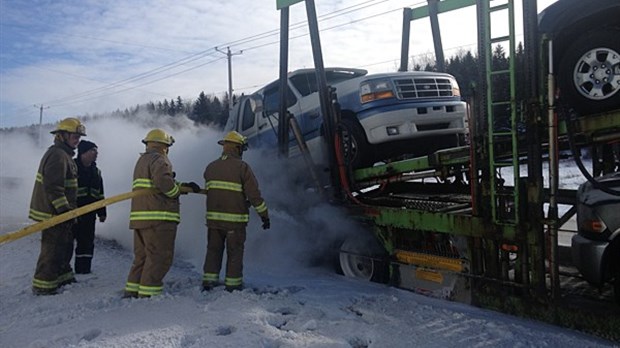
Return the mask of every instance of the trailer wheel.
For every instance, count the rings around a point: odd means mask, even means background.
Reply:
[[[357,236],[348,238],[341,246],[339,258],[342,272],[345,276],[362,280],[384,283],[387,283],[389,276],[389,264],[386,257],[387,255],[384,249],[376,242],[364,237]]]
[[[576,110],[583,114],[601,112],[609,110],[620,105],[620,40],[620,30],[613,28],[601,28],[585,33],[574,40],[566,50],[561,59],[558,71],[558,80],[562,99]]]

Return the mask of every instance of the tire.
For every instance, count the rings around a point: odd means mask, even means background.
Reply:
[[[385,250],[379,244],[373,236],[361,235],[359,236],[351,236],[345,240],[341,247],[339,257],[342,274],[348,277],[366,281],[371,281],[381,283],[387,283],[389,276],[389,264]]]
[[[342,138],[344,158],[351,166],[354,169],[370,166],[374,163],[374,154],[371,146],[368,142],[363,129],[357,121],[347,118],[343,118],[340,125],[342,130]]]
[[[607,111],[620,107],[620,39],[620,28],[601,28],[587,32],[580,36],[569,45],[560,58],[558,73],[558,82],[562,100],[581,114],[589,114]]]

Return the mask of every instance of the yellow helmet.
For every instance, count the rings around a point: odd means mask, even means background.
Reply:
[[[86,136],[85,126],[76,118],[67,118],[60,121],[57,125],[56,129],[50,132],[51,134],[55,134],[62,131],[70,133],[76,133],[82,136]]]
[[[247,138],[239,133],[235,131],[231,131],[225,135],[223,139],[218,141],[218,144],[222,145],[226,142],[237,144],[243,146],[245,150],[246,149],[248,144],[247,143]]]
[[[148,142],[156,142],[165,144],[169,146],[172,146],[175,141],[175,140],[171,135],[167,134],[164,130],[160,129],[152,129],[152,130],[148,132],[146,136],[142,141],[145,145]]]

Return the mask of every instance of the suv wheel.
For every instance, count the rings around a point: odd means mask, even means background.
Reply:
[[[620,30],[616,28],[602,28],[585,33],[577,38],[567,49],[561,58],[558,71],[558,81],[562,98],[580,113],[584,114],[602,112],[620,106],[620,39]]]

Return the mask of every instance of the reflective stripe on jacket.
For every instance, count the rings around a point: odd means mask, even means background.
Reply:
[[[257,181],[249,165],[237,155],[233,153],[224,152],[221,157],[208,165],[204,173],[205,185],[207,192],[206,218],[208,228],[234,228],[247,225],[249,218],[248,200],[260,216],[268,217],[267,205],[261,196]]]
[[[165,154],[160,152],[155,149],[149,148],[146,152],[141,155],[136,164],[134,171],[132,190],[138,190],[148,188],[156,188],[161,192],[133,198],[131,203],[130,222],[129,228],[133,229],[139,229],[152,227],[162,221],[167,221],[180,223],[179,205],[180,185],[174,180],[172,166]]]
[[[77,207],[77,194],[78,182],[77,177],[78,173],[76,165],[72,158],[74,151],[61,140],[56,139],[51,147],[50,146],[41,159],[38,171],[36,175],[30,206],[29,217],[36,221],[41,221],[68,211]]]

